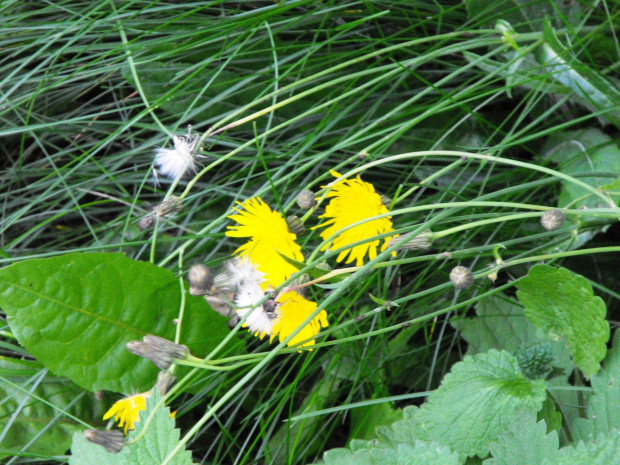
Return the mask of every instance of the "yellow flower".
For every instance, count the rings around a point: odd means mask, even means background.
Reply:
[[[268,286],[277,287],[291,275],[299,270],[284,260],[279,253],[298,261],[304,261],[300,246],[295,242],[296,235],[291,232],[286,221],[281,214],[274,211],[258,197],[239,203],[244,209],[234,208],[239,213],[228,217],[237,222],[239,226],[229,226],[226,235],[232,237],[247,237],[251,239],[236,250],[235,254],[245,257],[257,265],[259,271],[265,274],[265,288]]]
[[[373,184],[363,182],[359,176],[355,179],[339,181],[331,189],[327,197],[332,197],[324,212],[319,218],[331,218],[324,223],[313,228],[328,227],[319,234],[325,240],[350,225],[368,218],[388,213],[388,209],[382,204],[381,196],[376,193]],[[338,234],[330,243],[321,249],[325,250],[329,246],[333,249],[338,249],[362,240],[393,231],[391,217],[385,217],[366,222]],[[349,255],[346,264],[356,260],[356,266],[362,265],[366,253],[371,261],[377,256],[377,248],[381,245],[378,239],[342,251],[337,258],[338,263],[342,261]],[[385,238],[380,250],[384,251],[388,246],[389,241],[393,236]],[[340,177],[340,173],[330,170],[331,174],[336,177]]]
[[[280,304],[277,311],[278,317],[273,327],[270,342],[278,335],[280,343],[299,327],[301,323],[309,317],[313,313],[317,306],[317,304],[306,299],[295,291],[288,291],[278,295],[277,300]],[[328,326],[326,310],[322,310],[287,343],[288,346],[293,346],[304,340],[314,337],[320,330],[322,326],[324,328]],[[315,344],[315,340],[311,340],[304,343],[303,346],[311,346]]]
[[[124,433],[127,434],[128,429],[133,430],[135,422],[139,421],[139,412],[146,409],[146,398],[150,397],[151,393],[150,391],[143,393],[129,396],[116,402],[104,415],[103,420],[107,420],[113,416],[115,421],[119,421],[119,427],[124,427]]]

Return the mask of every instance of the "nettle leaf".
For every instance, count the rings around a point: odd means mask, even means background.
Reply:
[[[176,328],[172,321],[178,316],[181,299],[179,281],[171,272],[148,263],[131,260],[118,253],[78,253],[58,257],[23,261],[0,270],[0,305],[8,317],[8,323],[21,344],[35,357],[54,373],[68,378],[88,390],[106,389],[125,393],[143,391],[153,387],[158,370],[154,364],[126,351],[125,343],[152,334],[173,340]],[[217,345],[229,332],[224,318],[210,311],[204,299],[187,295],[180,343],[188,346],[193,355],[203,356]],[[240,343],[236,340],[229,350],[241,350]]]
[[[351,411],[351,424],[349,437],[366,440],[371,440],[377,438],[377,434],[376,430],[381,427],[389,427],[395,422],[402,419],[403,414],[401,409],[394,409],[388,401],[383,403],[370,405],[356,408]]]
[[[545,458],[554,458],[559,446],[559,439],[555,430],[547,435],[547,426],[544,421],[536,422],[536,415],[530,412],[525,414],[516,416],[509,424],[507,430],[501,434],[497,441],[491,444],[490,449],[493,458],[484,461],[483,465],[540,465]]]
[[[125,446],[118,454],[109,453],[101,446],[90,443],[84,437],[82,433],[75,433],[73,437],[73,444],[71,448],[72,455],[69,460],[69,465],[160,465],[179,443],[180,431],[175,428],[175,421],[170,416],[170,411],[168,407],[162,406],[156,412],[144,435],[136,443]],[[130,441],[139,436],[145,427],[145,421],[161,398],[157,389],[154,389],[151,396],[147,398],[146,410],[140,412],[140,421],[135,423],[136,428],[128,434],[127,440]],[[172,465],[192,465],[191,453],[182,448],[168,463]]]
[[[570,446],[560,449],[553,459],[544,459],[541,465],[620,465],[620,431],[614,430],[607,435],[599,435],[594,442],[585,443],[581,441],[574,446]]]
[[[439,445],[435,443],[427,443],[418,440],[414,445],[406,444],[401,444],[394,446],[379,444],[371,448],[361,448],[354,451],[347,449],[332,449],[324,454],[324,465],[383,465],[387,464],[396,465],[457,465],[461,464],[458,454],[451,451],[448,447]]]
[[[593,393],[588,402],[587,411],[587,419],[581,418],[575,419],[574,424],[573,436],[577,439],[581,439],[587,442],[591,442],[601,434],[607,434],[616,429],[620,430],[620,330],[614,333],[613,348],[609,351],[603,365],[603,369],[591,377],[591,385]]]
[[[545,398],[545,382],[541,380],[529,380],[520,373],[517,360],[514,356],[505,351],[490,350],[486,353],[473,356],[466,356],[463,361],[455,364],[450,373],[446,375],[439,388],[431,394],[416,416],[417,432],[420,439],[446,444],[464,456],[475,456],[484,457],[488,454],[490,442],[495,442],[517,415],[517,409],[534,413],[540,409]]]
[[[614,140],[597,128],[588,128],[583,130],[573,131],[563,131],[552,134],[543,148],[545,159],[557,163],[559,171],[566,174],[579,175],[579,180],[594,187],[608,192],[614,202],[620,203],[620,193],[615,190],[614,178],[620,176],[620,150]],[[571,204],[571,208],[577,208],[583,206],[594,208],[609,206],[603,204],[600,198],[594,196],[584,188],[573,183],[563,181],[558,203],[559,208]],[[587,217],[580,220],[587,223]]]
[[[537,60],[544,66],[550,77],[568,88],[580,98],[580,102],[595,112],[605,110],[603,114],[611,123],[619,124],[620,120],[620,92],[614,84],[575,57],[571,50],[567,49],[558,39],[548,20],[545,20],[543,34],[545,41],[537,51]]]
[[[525,307],[525,316],[536,326],[548,332],[552,338],[564,338],[577,365],[588,379],[600,369],[600,362],[606,355],[606,344],[610,335],[609,323],[605,320],[606,307],[602,299],[594,294],[591,286],[584,277],[573,273],[566,269],[543,265],[536,265],[530,269],[528,276],[517,283],[517,296]]]
[[[414,444],[418,439],[416,432],[416,421],[415,417],[419,410],[419,408],[415,406],[407,406],[402,411],[402,419],[391,424],[378,427],[376,431],[378,437],[385,442],[396,444]]]
[[[44,369],[34,370],[18,361],[14,362],[9,358],[1,358],[0,366],[0,432],[8,428],[1,442],[0,458],[8,456],[3,450],[11,449],[15,451],[22,451],[27,454],[49,455],[64,455],[71,445],[71,438],[74,432],[84,427],[70,417],[66,413],[88,422],[100,417],[101,413],[97,411],[91,394],[65,379],[61,379],[45,373]],[[32,440],[39,434],[38,440]]]

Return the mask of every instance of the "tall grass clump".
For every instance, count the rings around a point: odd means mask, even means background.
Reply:
[[[448,464],[611,464],[619,452],[620,343],[615,336],[619,294],[617,264],[620,175],[617,2],[589,0],[409,1],[155,2],[113,1],[3,2],[0,42],[1,193],[0,251],[0,456],[6,463],[135,464],[360,464],[383,463]]]

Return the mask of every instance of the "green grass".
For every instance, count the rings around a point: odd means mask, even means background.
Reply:
[[[174,399],[183,436],[227,393],[231,396],[187,443],[197,462],[311,464],[327,449],[345,446],[351,438],[353,405],[381,399],[395,407],[420,403],[467,350],[450,321],[472,313],[477,301],[503,290],[514,293],[513,281],[527,274],[527,266],[546,258],[589,277],[606,303],[612,327],[617,316],[616,227],[606,230],[618,214],[590,191],[588,198],[605,210],[571,211],[568,228],[546,233],[538,222],[542,210],[555,207],[565,182],[584,181],[596,187],[616,181],[619,171],[610,163],[589,172],[564,170],[551,155],[581,141],[566,131],[600,128],[600,142],[617,148],[620,97],[591,77],[596,76],[612,88],[618,81],[617,2],[508,1],[500,12],[483,14],[479,1],[414,2],[408,1],[178,2],[113,1],[4,2],[0,7],[0,152],[0,263],[4,266],[23,260],[77,252],[117,252],[182,273],[198,262],[217,270],[241,243],[224,235],[234,203],[259,194],[273,209],[303,217],[294,200],[302,188],[317,192],[332,179],[329,170],[358,175],[392,200],[392,221],[400,234],[429,228],[440,236],[430,250],[400,252],[395,260],[387,252],[351,276],[346,286],[310,289],[310,296],[328,311],[330,325],[311,354],[284,353],[240,331],[252,352],[266,354],[235,370],[212,373],[199,393]],[[152,176],[154,148],[172,145],[171,134],[184,135],[188,124],[203,137],[199,173],[174,185]],[[182,212],[161,222],[157,234],[137,229],[139,219],[172,193],[184,199]],[[542,43],[551,41],[534,9],[552,14],[551,25],[565,50],[565,69],[538,63]],[[334,262],[338,252],[322,252],[316,213],[308,218],[302,244],[307,263]],[[478,278],[473,288],[457,292],[448,280],[449,271],[458,264],[470,267]],[[1,438],[17,434],[15,422],[30,415],[24,405],[2,409]],[[29,360],[3,319],[0,334],[2,356]],[[84,422],[97,426],[114,396],[106,396],[104,401],[93,401]],[[35,363],[31,377],[17,379],[26,391],[50,373]],[[497,263],[494,249],[499,243],[507,247],[497,252],[506,263],[494,285],[485,277]],[[501,15],[517,32],[507,33],[518,50],[493,25]],[[45,451],[39,459],[49,463],[66,461],[65,451]],[[7,463],[31,462],[30,447],[12,453]],[[574,239],[603,229],[608,232],[575,249]],[[285,421],[308,408],[322,413],[298,423]],[[57,403],[58,420],[44,417],[53,431],[70,407]],[[0,387],[10,396],[12,374],[1,370]],[[230,391],[260,360],[266,361],[254,376]],[[594,247],[616,247],[603,254],[583,251]],[[369,296],[399,304],[388,308],[374,302]],[[584,81],[596,86],[599,93],[585,92]]]

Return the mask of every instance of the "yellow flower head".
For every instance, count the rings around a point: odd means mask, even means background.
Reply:
[[[239,203],[244,209],[234,208],[239,213],[228,217],[237,222],[238,226],[229,226],[226,235],[232,237],[246,237],[251,239],[236,250],[235,254],[248,258],[251,262],[257,265],[259,271],[265,274],[265,280],[264,289],[268,286],[276,287],[286,280],[290,275],[298,271],[295,267],[284,260],[279,253],[298,261],[304,261],[300,246],[295,242],[296,235],[291,232],[286,221],[281,214],[274,211],[258,197]]]
[[[273,327],[270,342],[278,335],[280,343],[299,327],[303,321],[307,319],[316,309],[317,304],[306,299],[295,291],[288,291],[278,295],[277,300],[280,304],[277,311],[278,317]],[[320,330],[322,326],[324,328],[328,326],[326,310],[323,310],[315,317],[296,334],[287,344],[289,347],[295,345],[302,341],[315,336]],[[315,340],[311,340],[304,343],[303,346],[311,346],[315,344]]]
[[[325,213],[319,218],[331,218],[324,223],[313,228],[328,227],[319,234],[325,240],[332,236],[342,229],[359,221],[386,213],[389,211],[382,203],[380,195],[376,193],[373,184],[363,182],[359,176],[355,179],[339,181],[331,189],[327,196],[332,198],[326,208]],[[362,240],[393,231],[391,216],[366,222],[340,233],[332,240],[331,249],[338,249]],[[347,264],[355,260],[357,266],[361,266],[367,253],[370,261],[377,256],[377,249],[380,245],[380,240],[374,240],[342,251],[337,258],[338,263],[342,261],[348,256]],[[380,250],[383,251],[388,247],[388,243],[392,236],[385,238]],[[340,173],[330,170],[331,174],[336,177],[340,177]],[[329,247],[325,246],[322,251]]]
[[[127,434],[128,429],[133,430],[135,422],[139,421],[139,412],[146,409],[146,398],[150,397],[151,393],[149,390],[148,392],[129,396],[116,402],[104,415],[103,420],[107,420],[113,416],[115,421],[119,421],[119,427],[124,427],[124,433]]]

